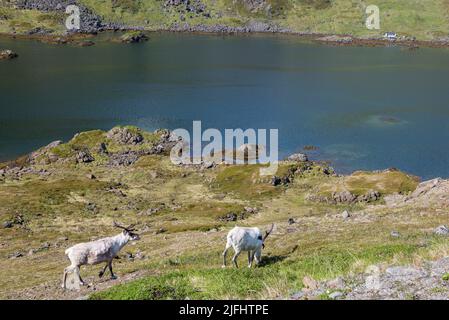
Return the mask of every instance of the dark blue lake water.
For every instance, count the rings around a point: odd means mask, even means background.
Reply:
[[[77,132],[95,128],[108,129],[117,124],[134,124],[146,129],[192,127],[192,120],[201,120],[204,128],[279,128],[280,152],[283,156],[302,149],[306,144],[319,147],[313,156],[323,160],[330,160],[340,173],[360,169],[380,169],[396,167],[425,178],[437,176],[449,177],[449,51],[444,49],[422,49],[411,51],[394,48],[333,47],[303,42],[294,37],[252,36],[230,36],[226,37],[202,35],[154,34],[148,42],[138,45],[129,45],[100,41],[93,47],[53,46],[31,41],[0,39],[0,47],[13,49],[21,56],[16,60],[0,62],[0,159],[7,159],[30,151],[57,139],[67,140]]]

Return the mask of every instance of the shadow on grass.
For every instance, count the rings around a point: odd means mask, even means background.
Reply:
[[[268,266],[281,262],[287,258],[289,256],[283,255],[276,255],[272,256],[268,256],[262,257],[262,259],[259,265],[260,267],[264,267]]]

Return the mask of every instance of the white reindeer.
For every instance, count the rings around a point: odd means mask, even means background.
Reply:
[[[139,235],[133,232],[135,230],[133,225],[126,227],[121,226],[114,222],[115,227],[123,229],[123,232],[115,236],[105,238],[90,242],[77,244],[67,249],[65,252],[71,262],[71,265],[64,269],[62,288],[66,290],[66,277],[69,272],[75,272],[80,284],[84,286],[84,282],[80,276],[80,266],[85,265],[94,265],[102,262],[106,262],[105,266],[99,273],[100,279],[104,274],[108,266],[111,274],[111,279],[116,279],[112,269],[112,261],[123,247],[130,241],[135,241],[140,239]]]
[[[272,233],[274,227],[273,223],[270,230],[266,231],[264,237],[259,229],[260,228],[235,227],[228,233],[227,237],[227,241],[225,249],[223,253],[223,268],[227,267],[226,266],[226,258],[227,252],[230,247],[233,247],[235,253],[232,260],[236,268],[238,268],[237,259],[239,255],[242,251],[248,251],[248,267],[251,268],[254,258],[255,258],[257,264],[259,264],[261,260],[261,252],[264,247],[264,242],[268,236]]]

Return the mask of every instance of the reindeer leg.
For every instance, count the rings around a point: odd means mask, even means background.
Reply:
[[[231,246],[227,244],[225,249],[222,255],[223,255],[223,263],[222,268],[225,268],[226,266],[226,260],[227,252]]]
[[[248,254],[248,268],[251,268],[251,251],[248,251],[247,256]]]
[[[80,285],[84,286],[85,284],[80,275],[80,267],[78,266],[77,265],[74,269],[75,273],[78,278]]]
[[[112,266],[112,260],[108,263],[110,274],[111,272],[111,279],[113,280],[117,279],[116,275],[113,273]]]
[[[66,283],[67,273],[68,273],[70,268],[72,267],[70,265],[68,268],[67,266],[64,270],[64,272],[62,282],[62,287],[65,291],[66,289]]]
[[[107,268],[109,264],[110,263],[106,263],[106,264],[102,270],[100,270],[99,274],[99,278],[102,278],[104,274],[105,273]]]
[[[237,259],[241,252],[242,251],[237,251],[237,249],[232,259],[233,262],[236,268],[238,268]]]
[[[247,267],[251,268],[254,260],[255,252],[256,251],[251,251],[250,258],[249,266]]]

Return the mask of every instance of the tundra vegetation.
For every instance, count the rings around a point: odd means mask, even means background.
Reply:
[[[449,28],[448,12],[449,4],[447,0],[395,0],[379,0],[374,3],[380,8],[380,30],[368,30],[365,26],[365,8],[372,3],[368,1],[340,0],[232,0],[167,0],[161,1],[151,0],[145,1],[123,0],[79,0],[78,3],[89,9],[105,22],[117,23],[126,26],[143,28],[147,30],[166,30],[184,26],[205,26],[204,30],[211,26],[245,27],[254,26],[253,30],[265,30],[264,24],[272,26],[271,30],[280,29],[295,32],[350,35],[362,37],[369,36],[378,36],[388,31],[393,31],[402,36],[413,36],[418,39],[427,40],[439,39],[447,37]],[[56,34],[64,34],[64,11],[39,11],[35,9],[16,9],[14,5],[24,1],[16,0],[0,0],[0,33],[26,33],[38,27]]]
[[[376,172],[357,172],[348,176],[337,175],[326,163],[282,161],[276,179],[259,176],[258,165],[218,165],[209,168],[199,165],[185,166],[172,164],[167,154],[169,144],[167,131],[146,132],[134,127],[117,127],[108,132],[97,130],[82,133],[65,143],[55,142],[27,156],[0,165],[0,271],[0,298],[72,298],[87,296],[93,299],[287,298],[304,286],[304,277],[323,280],[350,273],[363,272],[368,265],[415,264],[447,255],[449,247],[444,237],[432,234],[435,227],[447,223],[447,200],[440,195],[430,196],[423,191],[414,191],[419,183],[417,178],[393,169]],[[77,292],[63,292],[60,286],[61,274],[69,262],[63,252],[72,245],[114,235],[113,221],[135,225],[141,240],[124,248],[113,264],[118,280],[98,279],[99,267],[81,266],[84,281],[90,285]],[[277,226],[265,243],[261,263],[253,268],[222,268],[222,254],[227,234],[234,226],[253,227],[268,230],[273,223]],[[401,235],[392,237],[392,230]]]

